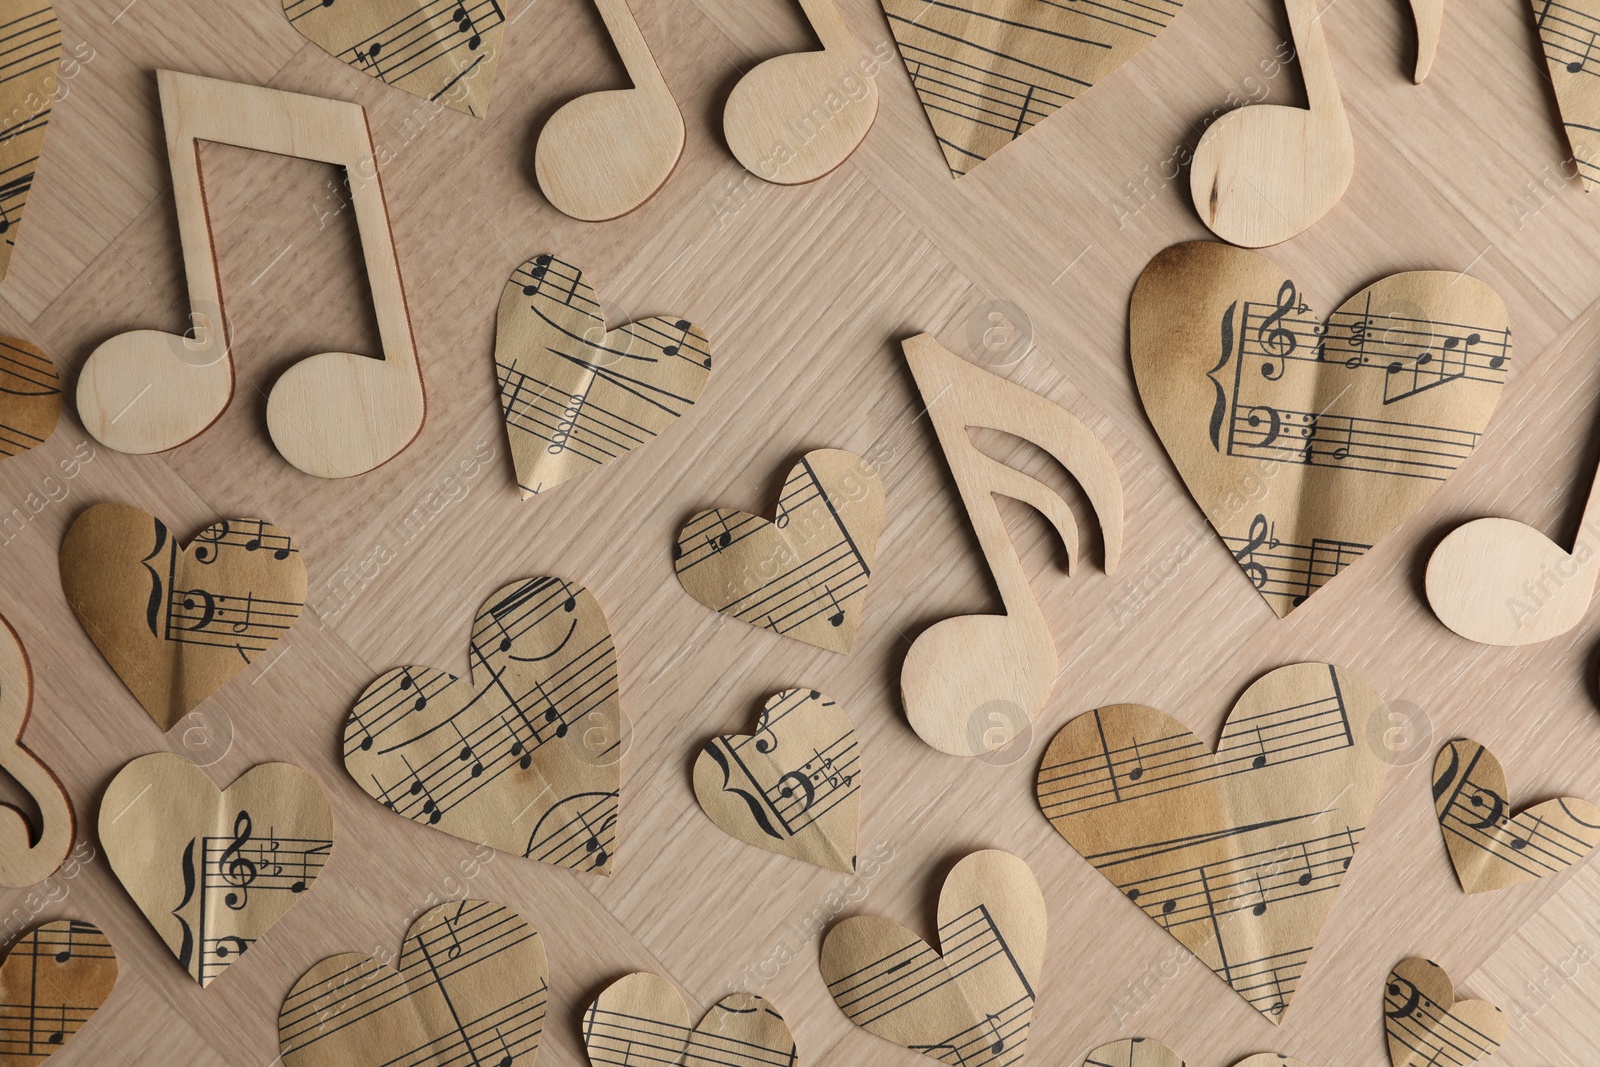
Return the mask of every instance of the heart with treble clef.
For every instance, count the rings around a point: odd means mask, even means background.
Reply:
[[[689,1008],[673,983],[653,973],[638,972],[624,976],[606,987],[583,1014],[582,1035],[590,1067],[624,1067],[647,1063],[653,1067],[792,1067],[797,1062],[795,1041],[784,1019],[766,999],[747,993],[730,994],[712,1007],[695,1027],[689,1027]]]
[[[178,754],[162,752],[136,758],[121,769],[106,789],[99,812],[99,835],[112,871],[191,977],[207,987],[288,912],[311,887],[332,854],[334,822],[331,808],[321,784],[307,771],[287,763],[259,764],[220,791],[203,770]]]
[[[1512,344],[1505,303],[1486,283],[1454,271],[1408,272],[1387,277],[1358,292],[1325,320],[1318,318],[1283,271],[1259,253],[1215,242],[1191,242],[1164,249],[1143,270],[1130,301],[1130,346],[1134,373],[1145,410],[1184,482],[1255,588],[1280,617],[1288,614],[1416,511],[1477,448],[1509,372]]]
[[[1435,963],[1421,958],[1408,958],[1397,965],[1389,975],[1384,987],[1383,1012],[1391,1067],[1464,1067],[1495,1055],[1508,1032],[1508,1021],[1499,1007],[1485,1000],[1456,999],[1453,983],[1447,973]]]
[[[849,718],[836,703],[814,690],[796,688],[777,693],[766,702],[752,735],[724,735],[709,740],[697,758],[693,770],[694,789],[702,809],[723,831],[748,844],[843,872],[855,871],[858,834],[860,767],[856,737]]]
[[[343,746],[346,769],[362,789],[397,814],[469,841],[560,866],[609,875],[613,866],[620,771],[622,717],[615,650],[607,621],[596,599],[584,587],[552,577],[535,577],[505,585],[484,602],[473,625],[470,650],[471,681],[429,667],[409,666],[391,669],[366,688],[346,721]]]

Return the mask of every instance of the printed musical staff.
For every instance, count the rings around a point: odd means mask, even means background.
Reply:
[[[43,443],[55,429],[61,404],[60,380],[52,360],[39,348],[13,337],[0,337],[0,459],[17,455]],[[5,272],[0,265],[0,279]]]
[[[1305,545],[1285,543],[1276,536],[1276,524],[1257,512],[1245,537],[1224,536],[1223,540],[1255,587],[1265,596],[1285,600],[1292,606],[1300,605],[1315,591],[1360,557],[1372,546],[1318,538]]]
[[[674,986],[661,976],[643,972],[626,975],[606,988],[583,1014],[582,1037],[592,1067],[702,1067],[794,1067],[797,1058],[795,1042],[782,1016],[763,998],[749,994],[730,995],[711,1008],[697,1026],[689,1027],[688,1008]]]
[[[1401,961],[1389,975],[1384,987],[1383,1010],[1391,1067],[1466,1067],[1496,1053],[1508,1032],[1508,1022],[1500,1008],[1484,1000],[1456,1000],[1454,987],[1448,975],[1436,964],[1418,957]]]
[[[0,113],[6,117],[0,128],[0,281],[6,277],[51,116],[51,102],[55,99],[62,37],[53,6],[40,0],[8,0],[0,9],[0,33],[6,44],[0,56]]]
[[[1096,1048],[1087,1055],[1082,1067],[1185,1067],[1185,1062],[1178,1054],[1161,1042],[1142,1038],[1122,1039]]]
[[[1596,35],[1600,33],[1600,0],[1533,0],[1533,7],[1543,48],[1567,137],[1586,189],[1593,190],[1600,182],[1600,100],[1588,78],[1600,76],[1600,59],[1595,56]]]
[[[63,1046],[99,1008],[115,985],[118,969],[116,954],[103,933],[93,924],[80,920],[56,920],[31,930],[13,945],[0,966],[0,987],[6,994],[0,1005],[0,1061],[10,1065],[39,1064]]]

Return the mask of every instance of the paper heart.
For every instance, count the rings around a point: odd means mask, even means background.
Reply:
[[[408,1067],[533,1067],[540,1043],[549,994],[547,958],[541,937],[514,910],[491,901],[468,899],[437,906],[413,922],[402,944],[398,970],[360,953],[344,953],[323,959],[303,974],[285,997],[278,1020],[281,1059],[285,1067],[377,1067],[404,1064]]]
[[[906,67],[952,172],[960,177],[1118,68],[1158,35],[1179,12],[1183,0],[1161,0],[1109,19],[1102,10],[1027,0],[995,0],[981,5],[931,4],[923,0],[881,0]]]
[[[61,403],[60,380],[52,360],[42,350],[17,338],[0,336],[0,459],[18,455],[43,443],[53,432],[58,420]]]
[[[499,56],[505,18],[499,0],[282,0],[289,22],[305,37],[348,66],[419,97],[480,118],[486,116]]]
[[[286,763],[259,764],[220,791],[203,770],[177,754],[161,752],[137,758],[122,768],[106,789],[99,815],[99,835],[112,870],[187,972],[206,987],[282,918],[312,885],[332,853],[333,817],[325,792],[310,772]]]
[[[15,0],[7,6],[5,17],[7,48],[12,60],[0,69],[0,113],[9,116],[0,145],[0,170],[5,177],[0,189],[0,281],[7,276],[27,200],[35,180],[35,170],[41,157],[53,99],[66,96],[59,83],[61,32],[53,7],[45,0]]]
[[[1566,797],[1550,800],[1512,813],[1505,773],[1496,757],[1482,745],[1468,739],[1456,739],[1442,747],[1434,763],[1433,792],[1436,811],[1449,855],[1463,890],[1470,894],[1497,890],[1557,874],[1587,857],[1600,842],[1600,808],[1580,798]]]
[[[1396,966],[1385,984],[1384,1015],[1391,1067],[1464,1067],[1495,1054],[1507,1033],[1508,1023],[1500,1008],[1484,1000],[1456,1000],[1453,984],[1446,972],[1432,961],[1410,957]]]
[[[745,843],[843,872],[854,872],[858,837],[860,765],[855,733],[848,717],[836,703],[816,691],[796,688],[780,692],[766,702],[753,735],[726,735],[709,740],[693,764],[694,791],[704,812],[724,831]]]
[[[523,263],[508,280],[499,303],[495,357],[502,406],[517,480],[524,499],[619,457],[660,434],[697,401],[711,372],[710,343],[688,320],[659,317],[643,319],[607,332],[598,299],[576,266],[542,254]]]
[[[1578,173],[1582,175],[1585,191],[1592,191],[1600,182],[1600,99],[1590,78],[1600,74],[1600,58],[1594,55],[1594,32],[1600,31],[1600,3],[1595,0],[1574,0],[1553,4],[1545,0],[1534,0],[1532,6],[1555,95]]]
[[[467,840],[556,865],[607,874],[611,873],[618,802],[621,716],[615,651],[607,621],[596,599],[582,587],[548,576],[507,584],[486,599],[472,627],[470,682],[432,668],[409,666],[389,671],[366,688],[344,726],[345,767],[362,789],[396,813]]]
[[[878,1036],[947,1063],[986,1067],[1022,1064],[1044,953],[1048,919],[1042,895],[1027,863],[1012,854],[991,850],[968,854],[949,871],[940,895],[937,916],[940,952],[896,922],[874,916],[854,916],[841,921],[826,935],[821,952],[820,970],[836,1003],[857,1025]]]
[[[1084,1067],[1185,1067],[1185,1062],[1178,1054],[1161,1042],[1142,1038],[1135,1038],[1114,1042],[1093,1050],[1086,1058]],[[1306,1067],[1301,1061],[1271,1053],[1260,1053],[1238,1062],[1234,1067]]]
[[[1258,679],[1239,697],[1223,728],[1215,754],[1182,724],[1154,708],[1129,704],[1101,708],[1068,722],[1050,743],[1038,772],[1037,794],[1044,813],[1067,841],[1125,894],[1275,1024],[1283,1017],[1378,798],[1388,766],[1382,744],[1384,701],[1354,674],[1329,664],[1303,663],[1279,668]]]
[[[740,511],[719,508],[696,514],[680,531],[673,559],[681,585],[696,600],[720,613],[832,651],[849,653],[859,625],[884,520],[884,489],[874,469],[861,458],[845,450],[825,449],[806,453],[786,477],[774,522]]]
[[[161,520],[134,506],[109,503],[92,506],[78,516],[63,539],[59,564],[63,590],[80,623],[123,682],[162,729],[168,729],[257,658],[288,631],[302,610],[308,586],[303,558],[287,533],[259,519],[225,519],[206,528],[184,548]]]
[[[652,973],[632,973],[609,985],[584,1013],[582,1034],[588,1058],[593,1067],[624,1067],[647,1063],[654,1067],[674,1067],[683,1063],[693,1067],[774,1067],[796,1063],[795,1043],[786,1022],[770,1003],[758,996],[742,993],[730,995],[711,1008],[697,1026],[690,1028],[688,1007],[672,983]]]
[[[1475,448],[1497,403],[1512,349],[1505,305],[1488,285],[1455,271],[1397,273],[1364,289],[1322,323],[1280,269],[1255,252],[1212,242],[1191,242],[1159,252],[1141,274],[1130,303],[1130,344],[1135,375],[1145,410],[1188,488],[1258,591],[1280,617],[1287,614],[1420,507]]]
[[[81,920],[57,920],[32,929],[13,945],[0,965],[0,1002],[5,1005],[6,1031],[0,1039],[0,1063],[10,1067],[39,1064],[63,1047],[108,998],[118,975],[117,955],[103,933],[92,924]]]

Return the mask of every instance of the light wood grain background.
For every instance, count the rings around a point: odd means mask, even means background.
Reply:
[[[433,902],[464,893],[512,904],[547,937],[553,989],[541,1063],[580,1065],[579,1012],[606,982],[637,968],[671,975],[700,1010],[740,985],[771,997],[791,1022],[805,1063],[912,1065],[922,1060],[853,1028],[831,1002],[816,968],[815,915],[876,911],[931,936],[937,888],[952,861],[976,847],[1003,847],[1029,860],[1048,898],[1052,933],[1029,1062],[1074,1065],[1091,1046],[1119,1036],[1157,1036],[1203,1067],[1272,1049],[1318,1066],[1383,1064],[1380,982],[1402,956],[1424,954],[1514,1014],[1506,1067],[1590,1067],[1600,1056],[1600,863],[1548,882],[1469,900],[1456,887],[1432,812],[1427,775],[1438,744],[1466,733],[1498,752],[1520,801],[1567,791],[1600,799],[1597,621],[1531,649],[1484,648],[1454,637],[1430,615],[1419,591],[1428,550],[1461,519],[1502,513],[1571,539],[1598,450],[1600,199],[1561,177],[1566,152],[1529,11],[1519,0],[1451,3],[1433,76],[1414,88],[1411,16],[1399,0],[1336,0],[1323,15],[1354,129],[1358,163],[1350,193],[1313,231],[1271,252],[1321,310],[1397,269],[1469,269],[1506,298],[1516,338],[1514,373],[1482,448],[1425,508],[1287,621],[1278,622],[1201,519],[1141,413],[1125,354],[1127,296],[1143,263],[1170,242],[1204,236],[1171,158],[1230,95],[1303,103],[1294,68],[1265,77],[1287,25],[1270,0],[1196,0],[1130,65],[958,183],[951,179],[899,61],[880,72],[881,115],[861,148],[838,172],[805,188],[768,187],[738,168],[719,137],[721,103],[741,70],[811,42],[792,0],[632,0],[689,127],[687,153],[660,195],[623,220],[591,226],[558,215],[531,184],[531,147],[544,116],[573,94],[623,83],[588,0],[514,0],[489,119],[442,111],[346,69],[292,30],[276,0],[59,0],[68,51],[83,55],[57,106],[10,277],[0,288],[0,326],[51,351],[68,381],[97,342],[132,327],[182,328],[186,307],[153,70],[163,66],[363,102],[370,112],[429,393],[429,419],[418,441],[389,466],[347,483],[309,479],[276,456],[264,430],[265,389],[292,360],[322,350],[378,351],[350,211],[339,212],[332,168],[212,145],[202,152],[240,378],[232,408],[199,440],[156,458],[93,451],[69,480],[59,467],[86,438],[71,415],[40,450],[0,465],[0,608],[24,638],[38,678],[29,742],[67,783],[88,847],[105,783],[131,757],[168,747],[206,757],[219,783],[266,759],[290,759],[316,772],[333,797],[339,840],[327,872],[278,927],[208,991],[189,981],[97,855],[73,878],[1,898],[14,920],[84,917],[106,929],[124,964],[111,1001],[57,1059],[63,1064],[268,1064],[280,998],[313,961],[340,950],[395,952],[409,920]],[[1355,669],[1408,714],[1401,757],[1285,1023],[1276,1029],[1184,952],[1057,837],[1036,807],[1031,782],[1045,742],[1066,719],[1104,702],[1153,703],[1212,739],[1235,696],[1263,670],[1309,658]],[[465,671],[468,626],[482,598],[508,580],[541,572],[581,581],[600,598],[616,634],[629,729],[616,873],[608,880],[494,855],[386,813],[342,773],[338,737],[351,702],[379,672],[406,661]],[[1040,520],[1008,502],[1004,510],[1062,653],[1058,687],[1025,748],[990,763],[954,760],[921,745],[903,721],[896,678],[908,641],[936,618],[999,607],[897,345],[922,329],[969,353],[969,322],[989,299],[1011,300],[1031,318],[1032,350],[1005,374],[1086,417],[1112,448],[1128,494],[1127,555],[1118,573],[1065,577]],[[186,536],[219,516],[263,516],[295,534],[310,566],[313,606],[283,643],[168,736],[156,730],[73,620],[56,579],[56,547],[78,511],[106,499],[153,509]],[[513,267],[542,250],[583,265],[612,318],[681,313],[708,330],[718,362],[700,405],[649,447],[534,501],[518,500],[503,438],[491,359],[495,300]],[[680,522],[710,504],[767,511],[794,456],[821,445],[873,453],[887,487],[888,520],[863,632],[851,657],[822,652],[712,614],[677,587],[669,555]],[[873,876],[854,881],[745,846],[720,833],[695,807],[688,769],[706,735],[746,730],[764,697],[791,684],[823,688],[854,716],[864,749],[863,855],[876,857]],[[889,39],[875,0],[840,0],[866,51]],[[997,436],[984,442],[1033,470],[1034,455]]]

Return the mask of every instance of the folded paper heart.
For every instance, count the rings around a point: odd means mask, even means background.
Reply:
[[[796,1044],[782,1016],[763,997],[742,993],[730,995],[711,1008],[697,1026],[690,1028],[688,1007],[672,983],[653,973],[632,973],[609,985],[584,1013],[582,1035],[589,1061],[593,1067],[623,1067],[647,1063],[653,1067],[774,1067],[796,1063]]]
[[[8,0],[4,14],[7,49],[13,60],[0,69],[0,113],[9,116],[5,136],[0,143],[0,170],[6,177],[0,191],[0,282],[6,278],[29,194],[32,190],[51,115],[50,100],[65,96],[59,76],[62,31],[54,10],[48,0]]]
[[[1433,793],[1436,811],[1450,858],[1464,892],[1471,894],[1501,889],[1557,874],[1586,858],[1600,843],[1600,808],[1580,798],[1566,797],[1549,800],[1513,814],[1505,774],[1498,760],[1487,748],[1469,739],[1455,739],[1440,749],[1434,765]]]
[[[845,872],[855,871],[858,834],[860,764],[855,732],[847,715],[838,705],[815,690],[791,689],[772,696],[763,708],[754,735],[725,735],[709,740],[693,764],[694,791],[704,812],[730,836],[761,848]]]
[[[656,437],[694,404],[705,387],[711,368],[710,343],[688,320],[658,317],[640,320],[607,332],[599,300],[577,267],[549,255],[539,255],[522,264],[507,282],[499,303],[495,357],[502,407],[518,484],[524,499],[610,461]]]
[[[69,794],[51,769],[21,741],[32,710],[32,670],[22,642],[5,618],[0,616],[0,769],[10,776],[31,799],[38,812],[37,831],[30,817],[12,804],[0,804],[0,886],[19,888],[41,882],[61,867],[71,849],[77,827]]]
[[[1084,1067],[1185,1067],[1185,1061],[1173,1050],[1159,1041],[1141,1038],[1120,1040],[1100,1047],[1090,1052],[1084,1062]],[[1301,1061],[1271,1053],[1260,1053],[1238,1062],[1234,1067],[1306,1067]]]
[[[1038,774],[1037,793],[1043,811],[1064,838],[1127,896],[1274,1023],[1280,1022],[1310,957],[1314,943],[1350,865],[1389,768],[1381,745],[1384,701],[1351,672],[1328,664],[1304,663],[1278,668],[1255,681],[1234,704],[1214,754],[1182,724],[1154,708],[1129,704],[1101,708],[1068,722],[1050,743]]]
[[[254,661],[289,630],[303,608],[308,583],[303,558],[287,533],[259,519],[225,519],[207,527],[184,548],[161,520],[131,505],[109,503],[92,506],[78,516],[63,539],[59,564],[63,590],[80,623],[123,682],[164,731]]]
[[[1506,306],[1489,285],[1456,271],[1410,272],[1386,277],[1356,294],[1324,322],[1311,311],[1292,279],[1258,253],[1208,241],[1171,246],[1153,258],[1141,275],[1130,302],[1130,345],[1135,376],[1146,412],[1186,485],[1256,589],[1280,617],[1286,615],[1415,512],[1474,451],[1497,404],[1512,353]]]
[[[103,933],[91,923],[81,920],[58,920],[41,925],[25,934],[10,949],[0,966],[0,1004],[5,1004],[5,1033],[0,1039],[0,1065],[16,1067],[41,1063],[69,1042],[72,1037],[105,1002],[115,984],[118,971],[117,955]]]
[[[987,850],[967,855],[950,870],[940,894],[937,917],[940,951],[896,922],[875,916],[852,916],[835,925],[822,943],[820,969],[836,1004],[859,1026],[880,1037],[942,1061],[976,1067],[1022,1064],[1042,967],[1048,918],[1038,883],[1024,860],[1002,851]]]
[[[53,362],[42,350],[17,338],[0,336],[0,459],[18,455],[43,443],[53,432],[58,420],[61,403],[60,379]],[[0,268],[0,279],[5,272]]]
[[[547,958],[541,937],[514,910],[488,901],[468,899],[433,907],[414,922],[402,943],[398,970],[357,952],[326,957],[303,974],[285,997],[278,1020],[281,1059],[285,1067],[379,1067],[402,1064],[408,1067],[533,1067],[540,1044],[549,995]]]
[[[472,681],[427,667],[400,667],[381,676],[364,691],[344,726],[345,767],[362,789],[396,813],[467,840],[564,867],[610,874],[613,864],[621,756],[621,719],[616,658],[609,627],[599,604],[583,587],[549,576],[513,582],[488,597],[474,622],[471,640]]]
[[[1412,957],[1395,966],[1385,985],[1383,1010],[1391,1067],[1465,1067],[1495,1054],[1506,1036],[1509,1024],[1500,1008],[1484,1000],[1456,1000],[1452,981],[1442,968],[1430,961]]]
[[[1600,69],[1600,61],[1594,56],[1595,34],[1600,32],[1600,0],[1533,0],[1532,7],[1560,114],[1573,156],[1571,162],[1583,180],[1585,191],[1593,191],[1600,183],[1600,98],[1590,80]]]
[[[202,769],[175,753],[155,753],[130,761],[111,781],[100,804],[99,833],[111,869],[188,973],[205,987],[217,978],[288,912],[311,887],[332,853],[333,813],[320,783],[304,769],[285,763],[259,764],[220,791]]]
[[[681,585],[694,599],[723,614],[832,651],[849,653],[859,626],[884,521],[884,490],[875,470],[861,458],[845,450],[825,449],[806,453],[786,477],[773,522],[741,511],[720,508],[696,514],[680,531],[673,559]]]

